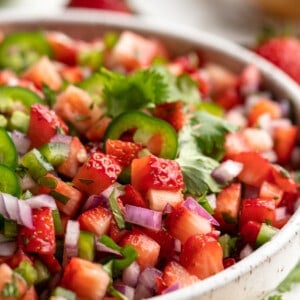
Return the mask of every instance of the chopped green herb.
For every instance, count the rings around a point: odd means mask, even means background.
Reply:
[[[118,204],[117,199],[115,195],[115,190],[113,190],[109,197],[109,204],[115,220],[119,229],[124,229],[125,227],[125,222],[121,211]]]
[[[66,204],[70,199],[70,198],[54,190],[50,191],[49,194],[55,198],[55,199],[64,204]]]

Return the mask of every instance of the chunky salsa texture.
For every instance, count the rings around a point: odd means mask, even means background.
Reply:
[[[285,99],[276,99],[272,92],[264,88],[261,73],[255,65],[248,65],[238,74],[202,58],[201,51],[190,52],[176,57],[172,57],[161,41],[129,31],[118,33],[109,32],[91,41],[77,40],[60,32],[44,31],[40,32],[17,32],[3,35],[0,45],[0,293],[0,299],[141,299],[171,292],[213,275],[233,265],[271,239],[289,219],[297,207],[299,192],[297,169],[299,165],[298,127],[292,123],[292,104]]]

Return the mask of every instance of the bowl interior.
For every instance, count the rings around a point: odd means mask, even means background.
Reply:
[[[161,26],[143,22],[139,19],[119,14],[101,13],[73,10],[66,14],[40,18],[35,16],[34,20],[29,16],[0,16],[0,29],[4,32],[45,29],[62,31],[76,38],[89,40],[109,31],[115,31],[119,32],[125,29],[133,30],[147,36],[156,37],[162,40],[172,54],[176,55],[185,53],[191,50],[200,49],[205,59],[214,62],[219,63],[235,72],[239,72],[247,64],[256,64],[262,72],[266,89],[274,91],[277,98],[286,98],[291,100],[295,107],[295,117],[300,125],[300,88],[282,72],[250,51],[223,39],[192,28],[172,26]],[[235,280],[244,274],[249,272],[274,255],[283,251],[288,243],[299,233],[300,211],[298,210],[289,222],[277,236],[269,243],[263,246],[252,255],[237,264],[235,268],[226,270],[214,276],[196,284],[191,289],[183,289],[173,294],[158,298],[165,299],[200,299],[199,296],[205,294],[202,299],[222,299],[214,297],[213,291],[218,287]],[[290,270],[299,258],[295,256],[277,278],[276,286]],[[300,253],[300,242],[296,246]],[[234,296],[230,299],[239,299]]]

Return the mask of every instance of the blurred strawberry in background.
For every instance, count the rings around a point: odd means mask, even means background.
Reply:
[[[98,9],[109,10],[127,13],[130,13],[131,11],[129,7],[124,0],[70,0],[70,1],[67,6],[70,7],[85,8]]]

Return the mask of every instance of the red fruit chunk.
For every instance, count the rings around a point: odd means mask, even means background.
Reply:
[[[224,269],[223,264],[223,252],[222,248],[218,242],[213,237],[202,234],[197,234],[192,236],[183,244],[182,249],[180,256],[180,262],[187,270],[191,274],[196,276],[200,279],[204,279],[221,271]]]
[[[91,232],[98,236],[100,236],[108,232],[112,219],[112,213],[107,209],[100,206],[98,206],[83,213],[79,216],[78,220],[80,225],[80,229],[82,230],[86,230]]]
[[[32,211],[33,222],[34,230],[21,225],[18,234],[18,246],[26,252],[31,252],[41,254],[54,254],[56,249],[55,234],[54,224],[52,214],[51,208],[42,207],[44,208],[34,209]]]
[[[297,82],[300,83],[300,42],[297,38],[291,37],[274,37],[257,47],[256,52],[260,55],[274,64],[280,68],[284,71]]]
[[[93,152],[87,161],[82,165],[73,179],[73,183],[75,187],[84,192],[88,194],[99,194],[107,188],[116,181],[118,177],[121,172],[121,168],[118,162],[113,157],[104,154],[100,152]]]
[[[128,204],[145,208],[147,207],[146,201],[144,200],[142,196],[131,184],[127,184],[124,188],[124,193],[120,198],[124,205],[127,204]]]
[[[249,221],[243,225],[240,231],[240,234],[243,239],[246,243],[248,243],[253,247],[255,247],[256,240],[260,230],[261,226],[261,224],[257,222],[249,220],[251,221]]]
[[[132,161],[131,172],[131,183],[138,191],[142,192],[146,192],[151,188],[155,189],[168,190],[179,190],[183,188],[183,176],[179,165],[175,160],[164,159],[151,155],[149,156],[145,156],[141,158],[135,159]]]
[[[133,246],[137,252],[138,254],[137,261],[141,268],[141,270],[143,270],[147,267],[153,267],[157,264],[160,251],[160,245],[154,240],[147,235],[141,232],[137,231],[132,231],[126,236],[125,236],[121,242],[121,246],[129,245]]]
[[[116,159],[120,164],[123,167],[127,167],[131,164],[132,160],[138,157],[138,154],[141,149],[142,151],[142,145],[131,142],[124,141],[118,140],[113,140],[109,139],[106,141],[105,150],[106,148],[106,153],[116,158]]]
[[[106,293],[108,286],[110,282],[110,278],[107,272],[103,269],[102,265],[78,258],[73,257],[70,261],[65,268],[61,283],[62,286],[76,293],[78,299],[84,299],[95,300],[102,299]]]
[[[28,133],[29,138],[31,142],[31,147],[39,147],[46,143],[48,143],[55,134],[60,130],[66,133],[68,132],[68,127],[53,110],[50,110],[47,106],[40,104],[35,104],[31,106],[30,113],[30,119]]]

